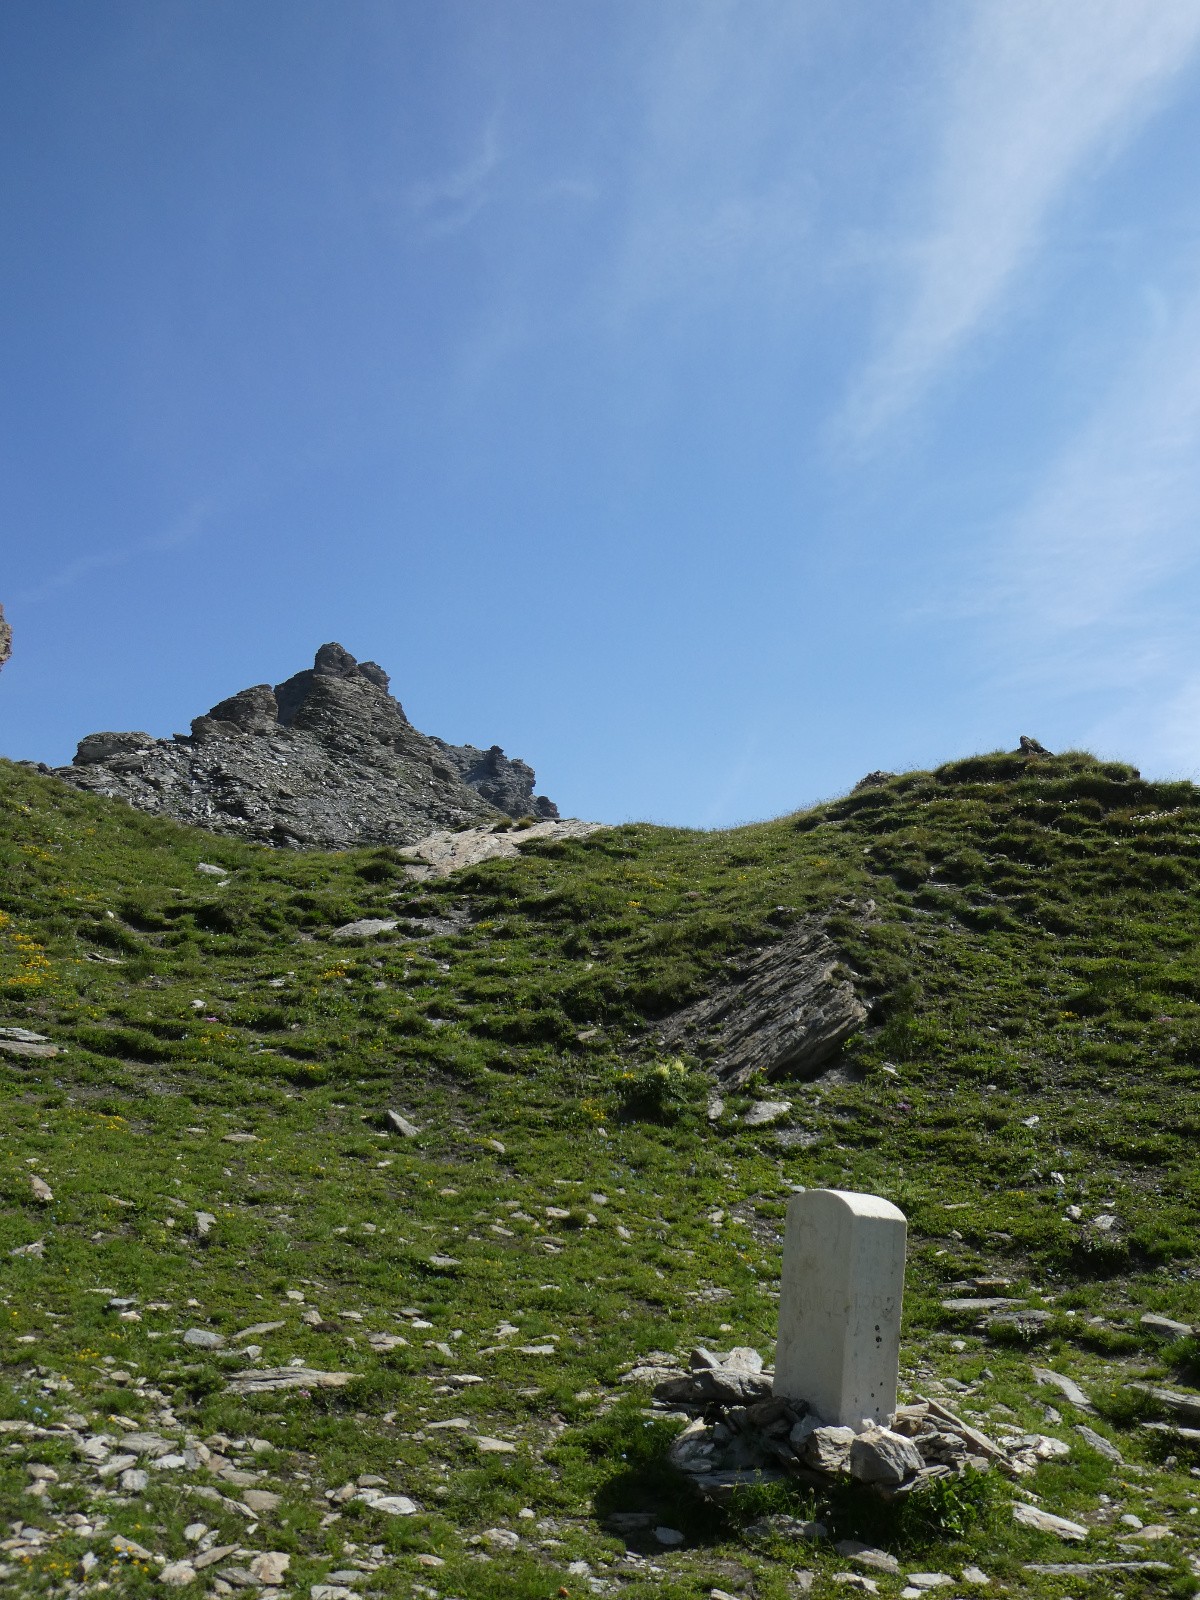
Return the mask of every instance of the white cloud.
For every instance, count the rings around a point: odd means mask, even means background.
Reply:
[[[1158,106],[1200,42],[1200,4],[1186,0],[980,0],[964,13],[972,19],[950,58],[947,100],[941,124],[941,148],[926,207],[927,218],[912,239],[893,250],[910,269],[876,356],[853,394],[841,426],[860,445],[919,400],[966,344],[1003,305],[1017,274],[1029,265],[1041,245],[1051,213],[1070,182],[1116,152]]]

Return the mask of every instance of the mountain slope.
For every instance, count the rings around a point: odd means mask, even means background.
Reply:
[[[1194,1442],[1137,1426],[1157,1414],[1128,1380],[1196,1386],[1196,1341],[1161,1347],[1142,1314],[1200,1322],[1200,912],[1195,899],[1200,793],[1078,755],[1042,759],[993,755],[887,780],[801,815],[716,835],[629,825],[414,884],[396,851],[280,852],[187,829],[0,763],[0,1027],[44,1036],[0,1038],[5,1117],[0,1255],[6,1266],[1,1412],[18,1425],[0,1468],[6,1510],[47,1535],[1,1557],[17,1593],[48,1590],[91,1549],[121,1564],[120,1593],[160,1592],[155,1563],[113,1555],[114,1533],[178,1563],[197,1519],[234,1550],[212,1569],[246,1571],[256,1552],[290,1554],[289,1594],[361,1561],[370,1593],[551,1596],[595,1592],[666,1595],[836,1593],[849,1556],[793,1538],[762,1514],[821,1515],[833,1536],[883,1543],[911,1569],[957,1574],[973,1561],[1016,1594],[1110,1593],[1113,1579],[1026,1571],[1065,1558],[1058,1540],[1013,1524],[1007,1503],[1023,1488],[1091,1529],[1082,1558],[1166,1563],[1119,1579],[1125,1595],[1192,1592],[1187,1566],[1198,1550]],[[794,1185],[860,1188],[891,1197],[911,1218],[903,1377],[910,1390],[946,1393],[990,1428],[1012,1423],[1071,1445],[1015,1490],[994,1476],[902,1516],[855,1495],[816,1505],[805,1489],[750,1490],[719,1511],[699,1504],[664,1459],[673,1424],[620,1374],[653,1353],[773,1343],[782,1213]],[[828,1069],[808,1080],[744,1086],[709,1120],[710,1079],[665,1065],[657,1039],[673,1017],[810,923],[832,942],[869,1018]],[[211,1452],[127,1481],[79,1455],[90,1436],[136,1432]],[[1016,1322],[945,1309],[941,1301],[998,1279],[1029,1314]],[[287,1368],[352,1374],[342,1385],[239,1394],[238,1376]],[[1077,1377],[1099,1410],[1084,1417],[1034,1381],[1033,1364]],[[401,1516],[352,1497],[363,1473],[417,1508]],[[1112,1464],[1076,1431],[1081,1419],[1117,1445],[1127,1465]],[[790,1104],[768,1125],[743,1120],[761,1093]],[[362,917],[399,922],[379,937],[333,937]],[[249,1517],[229,1504],[254,1488],[280,1498]],[[26,1495],[30,1462],[58,1473],[45,1495]],[[1171,1534],[1139,1546],[1121,1511]],[[685,1535],[677,1549],[653,1540],[659,1521]],[[605,1518],[652,1513],[650,1534]]]

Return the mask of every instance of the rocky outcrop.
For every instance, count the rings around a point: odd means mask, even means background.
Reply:
[[[11,627],[5,618],[3,609],[0,605],[0,669],[8,661],[11,655],[12,637]]]
[[[388,674],[374,662],[360,662],[333,642],[318,650],[313,666],[277,685],[257,684],[226,699],[192,722],[190,734],[163,740],[141,732],[99,732],[81,740],[72,765],[56,772],[75,787],[124,800],[140,809],[224,833],[275,845],[337,849],[373,844],[409,845],[433,832],[508,818],[556,819],[558,810],[546,797],[533,795],[534,769],[499,750],[451,745],[415,730],[389,688]]]
[[[751,958],[738,976],[706,998],[678,1012],[658,1029],[663,1048],[700,1056],[725,1088],[739,1088],[758,1072],[771,1079],[783,1075],[812,1076],[832,1060],[847,1039],[865,1023],[868,1014],[820,921],[805,921]]]

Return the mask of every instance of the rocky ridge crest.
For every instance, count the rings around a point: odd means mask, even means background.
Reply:
[[[390,690],[388,674],[374,662],[359,662],[338,643],[320,647],[313,666],[274,686],[261,683],[238,692],[192,721],[190,734],[159,740],[144,732],[96,732],[81,740],[72,764],[54,771],[72,786],[216,832],[280,846],[337,850],[372,844],[410,845],[434,832],[506,817],[556,819],[558,809],[545,796],[534,796],[534,769],[500,750],[453,745],[415,730]]]

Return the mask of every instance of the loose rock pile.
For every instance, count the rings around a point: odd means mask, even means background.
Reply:
[[[965,1422],[938,1400],[922,1398],[898,1408],[888,1426],[831,1427],[803,1404],[773,1395],[773,1373],[754,1349],[737,1348],[721,1356],[700,1348],[691,1353],[688,1370],[647,1365],[632,1369],[626,1381],[652,1381],[657,1409],[691,1419],[671,1447],[670,1458],[704,1497],[721,1501],[739,1487],[793,1476],[815,1487],[845,1478],[868,1486],[888,1499],[910,1494],[940,1479],[996,1468],[1015,1478],[1033,1472],[1041,1461],[1070,1453],[1067,1443],[1042,1435],[1020,1433],[1000,1444]]]

